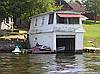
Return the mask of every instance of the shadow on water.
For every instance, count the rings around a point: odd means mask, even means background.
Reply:
[[[67,53],[61,54],[60,53],[56,55],[56,62],[59,63],[68,63],[72,64],[75,63],[75,55],[73,54],[65,54]]]
[[[66,53],[65,54],[61,53],[57,54],[21,54],[17,55],[9,53],[0,53],[0,74],[68,74],[66,73],[71,74],[90,74],[88,73],[96,74],[94,73],[99,74],[100,66],[100,54],[91,54],[93,53],[89,54],[88,53],[81,55],[76,55],[72,54],[70,55]]]

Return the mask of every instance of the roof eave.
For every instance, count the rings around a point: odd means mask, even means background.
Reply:
[[[57,13],[61,13],[74,14],[82,14],[80,12],[70,11],[64,11],[60,10],[56,10],[54,11],[42,13],[34,16],[29,17],[29,19],[40,16],[52,13],[56,12]]]

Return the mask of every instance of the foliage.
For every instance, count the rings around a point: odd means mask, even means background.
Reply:
[[[6,18],[7,14],[6,7],[7,3],[5,1],[7,0],[3,1],[5,0],[0,0],[0,22],[5,16]]]
[[[100,0],[82,0],[83,5],[86,7],[87,11],[91,13],[95,13],[99,15],[100,15]]]
[[[82,21],[83,24],[88,25],[100,24],[100,21],[98,21],[95,23],[94,21],[90,20],[86,20]]]
[[[45,12],[53,10],[57,8],[58,7],[54,6],[54,0],[0,0],[0,19],[3,18],[10,16],[13,16],[15,18],[19,18],[26,19],[30,16]]]
[[[32,0],[29,0],[29,4],[30,6],[31,7],[27,8],[31,10],[27,11],[28,12],[21,15],[22,18],[26,18],[28,15],[28,17],[33,15],[37,15],[37,14],[46,12],[54,10],[59,8],[60,7],[56,7],[54,4],[56,3],[52,0],[34,0],[36,1]]]

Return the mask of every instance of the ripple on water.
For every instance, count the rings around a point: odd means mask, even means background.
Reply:
[[[31,54],[27,55],[21,54],[23,55],[17,55],[8,53],[6,54],[0,53],[0,72],[1,72],[0,74],[90,74],[88,73],[93,74],[99,74],[100,70],[100,62],[99,57],[100,55],[98,54],[96,55],[92,54],[75,55],[57,54]],[[90,56],[92,55],[92,57]],[[86,56],[83,56],[84,55]]]

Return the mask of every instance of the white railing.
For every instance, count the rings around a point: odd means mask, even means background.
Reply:
[[[75,32],[76,28],[77,29],[82,27],[78,24],[69,24],[71,25],[67,24],[56,24],[55,26],[54,24],[53,30],[56,31],[66,31],[71,32]]]

